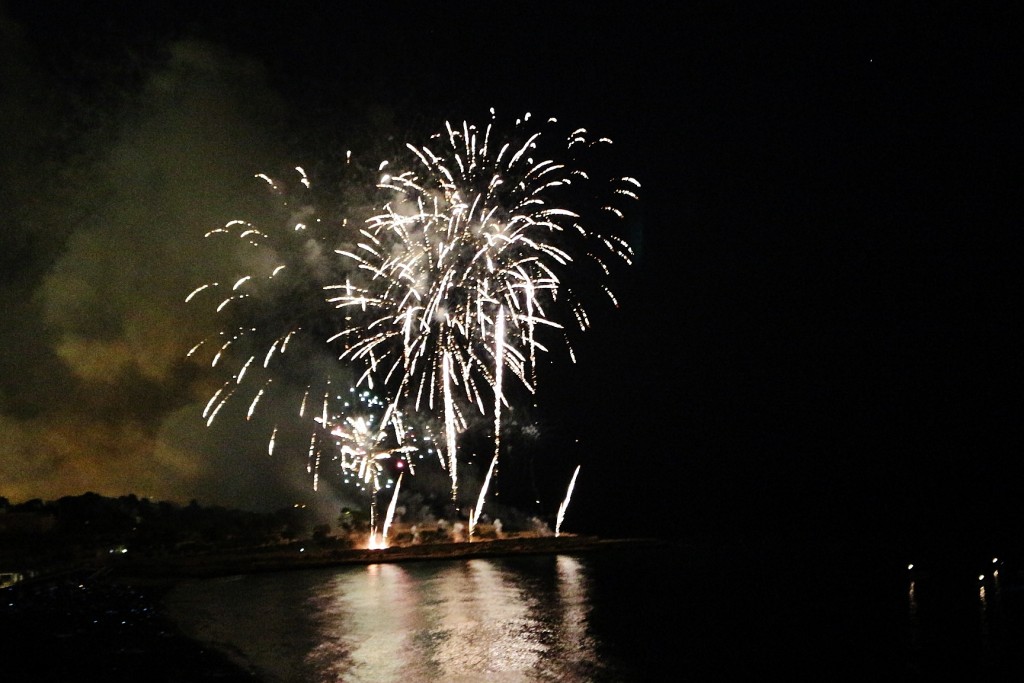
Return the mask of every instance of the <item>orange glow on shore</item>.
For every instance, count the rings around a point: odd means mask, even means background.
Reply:
[[[371,550],[386,549],[388,545],[386,538],[381,534],[375,530],[372,530],[369,536],[367,548]]]

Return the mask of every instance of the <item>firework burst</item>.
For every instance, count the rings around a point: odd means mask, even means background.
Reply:
[[[369,494],[371,533],[376,533],[378,493],[393,482],[390,475],[393,471],[415,473],[415,462],[409,457],[421,449],[413,443],[417,437],[412,428],[405,424],[401,411],[385,410],[383,402],[368,391],[358,392],[358,409],[347,405],[344,413],[332,416],[328,421],[317,420],[330,434],[335,447],[335,459],[345,483],[352,483]]]
[[[581,161],[592,148],[612,143],[605,138],[591,140],[583,128],[559,136],[554,118],[546,122],[551,131],[530,131],[529,115],[519,120],[508,139],[498,140],[493,119],[482,129],[465,122],[457,128],[449,124],[425,146],[408,145],[410,168],[384,174],[378,186],[393,195],[382,211],[368,221],[355,248],[336,252],[354,264],[360,277],[327,287],[338,310],[357,312],[359,321],[336,335],[348,343],[340,358],[364,363],[360,381],[379,379],[390,389],[394,405],[406,400],[418,409],[443,412],[453,499],[457,490],[456,435],[466,427],[463,402],[486,414],[492,396],[497,453],[501,407],[508,404],[502,390],[502,376],[507,370],[528,393],[535,390],[537,353],[547,351],[544,332],[552,332],[573,352],[561,320],[565,311],[581,331],[589,327],[589,316],[568,281],[585,258],[607,276],[609,257],[629,263],[633,254],[625,240],[593,231],[591,224],[605,225],[608,216],[621,220],[625,213],[615,204],[636,200],[639,183],[633,178],[593,181]],[[593,205],[594,184],[609,194],[610,202]],[[596,280],[614,304],[618,304],[609,288]],[[554,156],[548,159],[546,148],[552,146]]]
[[[272,394],[291,404],[286,413],[273,416],[274,425],[268,439],[268,453],[272,456],[279,440],[279,418],[291,416],[314,426],[307,433],[307,468],[317,489],[322,458],[334,455],[324,427],[351,404],[352,370],[336,361],[341,350],[325,341],[346,324],[343,314],[325,301],[323,285],[337,280],[340,264],[333,251],[344,244],[346,218],[321,219],[310,181],[302,168],[295,168],[299,180],[293,188],[262,173],[256,176],[274,202],[262,222],[234,219],[204,235],[208,240],[228,240],[235,245],[232,262],[239,272],[224,283],[212,282],[198,287],[187,296],[185,302],[214,300],[216,313],[226,321],[222,330],[195,345],[187,354],[192,357],[205,353],[212,367],[223,369],[229,376],[211,396],[202,413],[209,427],[230,402],[244,402],[246,420],[251,421]]]
[[[189,353],[209,352],[211,366],[232,365],[231,375],[207,402],[203,415],[209,426],[228,403],[245,396],[248,421],[274,386],[299,387],[294,415],[313,424],[307,450],[307,467],[316,488],[324,457],[338,466],[332,469],[371,491],[371,520],[388,462],[411,462],[414,437],[404,424],[411,414],[443,419],[445,438],[429,447],[449,472],[453,501],[458,493],[457,436],[467,428],[472,413],[493,416],[494,454],[487,478],[497,474],[502,410],[511,405],[509,392],[536,392],[538,357],[555,346],[563,346],[574,363],[570,330],[586,330],[591,324],[577,285],[593,286],[618,303],[607,283],[615,263],[631,264],[632,251],[614,227],[637,196],[639,184],[633,177],[591,177],[587,159],[612,141],[560,127],[554,118],[535,128],[527,114],[501,135],[493,112],[486,126],[448,124],[425,145],[406,145],[406,159],[377,166],[380,203],[365,220],[321,219],[310,181],[300,167],[293,191],[266,175],[257,176],[280,202],[270,230],[250,221],[234,220],[206,234],[209,239],[230,238],[248,250],[245,270],[224,283],[205,283],[185,299],[211,298],[227,323],[217,335],[196,345]],[[382,396],[373,419],[353,396]],[[267,449],[272,455],[278,428],[274,426]]]

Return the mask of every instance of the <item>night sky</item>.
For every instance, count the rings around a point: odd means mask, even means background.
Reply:
[[[348,148],[367,158],[409,133],[469,119],[554,116],[613,140],[615,172],[641,181],[640,202],[625,224],[637,261],[610,284],[621,304],[592,306],[593,328],[575,339],[576,364],[553,352],[536,401],[537,443],[512,447],[508,463],[553,512],[576,464],[582,466],[565,528],[608,535],[652,532],[683,537],[756,537],[768,534],[947,539],[1011,537],[1024,521],[1021,378],[1019,210],[1022,141],[1017,42],[1010,27],[1024,25],[1020,11],[954,9],[942,3],[789,5],[783,11],[759,3],[585,4],[569,3],[208,3],[105,3],[105,8],[10,0],[0,3],[1,204],[0,494],[13,501],[94,492],[257,508],[275,507],[309,486],[299,460],[265,460],[265,438],[234,427],[208,431],[199,413],[217,381],[183,354],[210,329],[212,311],[184,306],[184,296],[219,267],[200,236],[244,210],[255,172],[328,171]]]

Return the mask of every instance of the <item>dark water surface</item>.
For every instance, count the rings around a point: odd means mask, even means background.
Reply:
[[[292,571],[183,582],[166,598],[167,611],[187,632],[229,653],[268,682],[485,681],[612,681],[711,680],[779,674],[809,680],[935,680],[1000,680],[1024,675],[1024,582],[1011,561],[999,557],[925,562],[911,569],[906,563],[837,550],[823,553],[760,547],[701,549],[680,545],[666,548],[605,550],[575,554],[413,562]]]

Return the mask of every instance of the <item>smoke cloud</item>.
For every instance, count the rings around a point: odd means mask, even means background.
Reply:
[[[0,14],[0,128],[4,153],[0,157],[2,271],[0,340],[5,350],[0,367],[0,494],[14,501],[94,492],[112,496],[133,493],[151,498],[267,509],[289,504],[307,485],[295,465],[266,456],[266,435],[228,426],[208,430],[200,416],[214,382],[185,353],[213,328],[212,310],[187,306],[183,298],[198,284],[224,274],[226,255],[211,248],[201,235],[237,215],[256,188],[253,175],[287,158],[277,138],[286,110],[258,64],[195,41],[171,42],[162,58],[139,69],[138,79],[124,79],[122,89],[88,98],[82,89],[64,88],[19,25]]]

